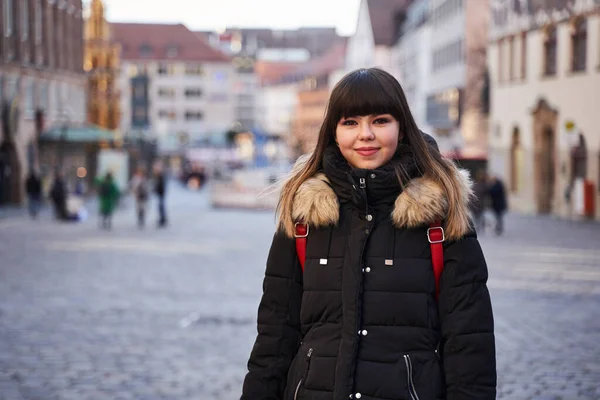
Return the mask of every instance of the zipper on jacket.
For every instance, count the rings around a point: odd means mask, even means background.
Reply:
[[[366,187],[366,182],[365,178],[360,178],[359,181],[359,186],[361,189],[365,189]]]
[[[412,364],[411,359],[409,355],[404,355],[404,358],[407,369],[408,387],[411,400],[419,400],[419,398],[414,385],[413,379],[413,375]]]
[[[295,390],[293,399],[296,400],[300,389],[303,383],[307,377],[310,365],[310,361],[312,356],[313,350],[313,348],[310,348],[307,353],[306,358],[306,367],[304,373],[299,382]]]

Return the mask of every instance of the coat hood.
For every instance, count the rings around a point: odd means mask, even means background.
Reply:
[[[453,166],[453,184],[457,187],[460,194],[459,203],[459,211],[452,217],[448,217],[448,198],[442,186],[432,178],[425,176],[415,178],[408,182],[395,201],[391,215],[394,226],[398,228],[411,228],[429,224],[437,220],[442,220],[446,231],[446,239],[455,240],[459,239],[469,232],[472,228],[469,204],[473,194],[471,181],[468,171]],[[318,173],[301,184],[295,196],[292,209],[292,216],[295,221],[303,221],[316,228],[337,224],[339,220],[340,208],[339,200],[324,173]],[[286,232],[292,237],[294,232]]]

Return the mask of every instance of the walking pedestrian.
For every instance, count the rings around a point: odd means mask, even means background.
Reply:
[[[166,180],[164,171],[162,167],[157,169],[156,176],[155,189],[154,191],[158,198],[158,210],[159,214],[158,227],[165,227],[167,223],[167,219],[165,203],[166,189]]]
[[[42,199],[42,186],[41,179],[39,175],[35,169],[32,169],[26,181],[26,191],[28,198],[28,206],[30,217],[34,219],[38,217],[37,216],[41,207]]]
[[[139,168],[137,172],[132,179],[131,186],[132,192],[135,198],[137,215],[138,227],[142,229],[145,225],[145,217],[148,198],[149,196],[148,183],[145,172],[143,168]]]
[[[503,222],[504,215],[507,209],[507,201],[506,196],[505,187],[503,183],[496,175],[491,178],[491,183],[489,189],[489,194],[491,202],[491,207],[494,213],[496,221],[495,232],[498,236],[502,234],[504,230],[504,220]]]
[[[258,311],[258,334],[251,354],[241,396],[241,400],[287,399],[348,399],[493,400],[496,394],[496,371],[493,315],[487,286],[487,266],[469,215],[469,202],[472,194],[468,175],[441,156],[433,139],[418,130],[399,82],[385,71],[372,68],[350,72],[333,89],[314,152],[298,161],[283,186],[278,206],[278,225],[267,260],[263,295]],[[440,254],[440,241],[444,241],[441,280],[435,277],[432,256]]]
[[[113,178],[112,173],[108,172],[103,180],[99,183],[100,217],[100,226],[105,229],[112,229],[112,217],[119,198],[119,190]]]

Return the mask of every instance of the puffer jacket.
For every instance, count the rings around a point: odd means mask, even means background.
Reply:
[[[248,371],[243,387],[242,400],[344,400],[351,399],[374,400],[493,400],[496,393],[496,368],[492,308],[486,284],[488,275],[485,260],[468,216],[470,190],[469,176],[455,169],[455,183],[462,192],[461,211],[452,223],[461,229],[443,243],[445,266],[440,283],[440,292],[437,300],[427,229],[431,222],[440,219],[447,225],[447,200],[441,187],[431,179],[416,175],[402,189],[394,183],[396,176],[390,169],[356,170],[344,165],[339,156],[329,156],[323,171],[303,183],[295,197],[293,216],[309,224],[305,272],[301,271],[293,237],[281,230],[275,234],[267,262],[263,296],[258,311],[258,335],[248,363]]]

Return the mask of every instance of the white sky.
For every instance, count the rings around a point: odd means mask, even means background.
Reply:
[[[107,11],[107,19],[112,22],[136,22],[183,23],[189,28],[195,30],[208,30],[221,29],[225,27],[256,27],[280,29],[292,29],[302,26],[335,26],[341,35],[348,35],[354,32],[356,25],[358,9],[360,0],[104,0]]]

